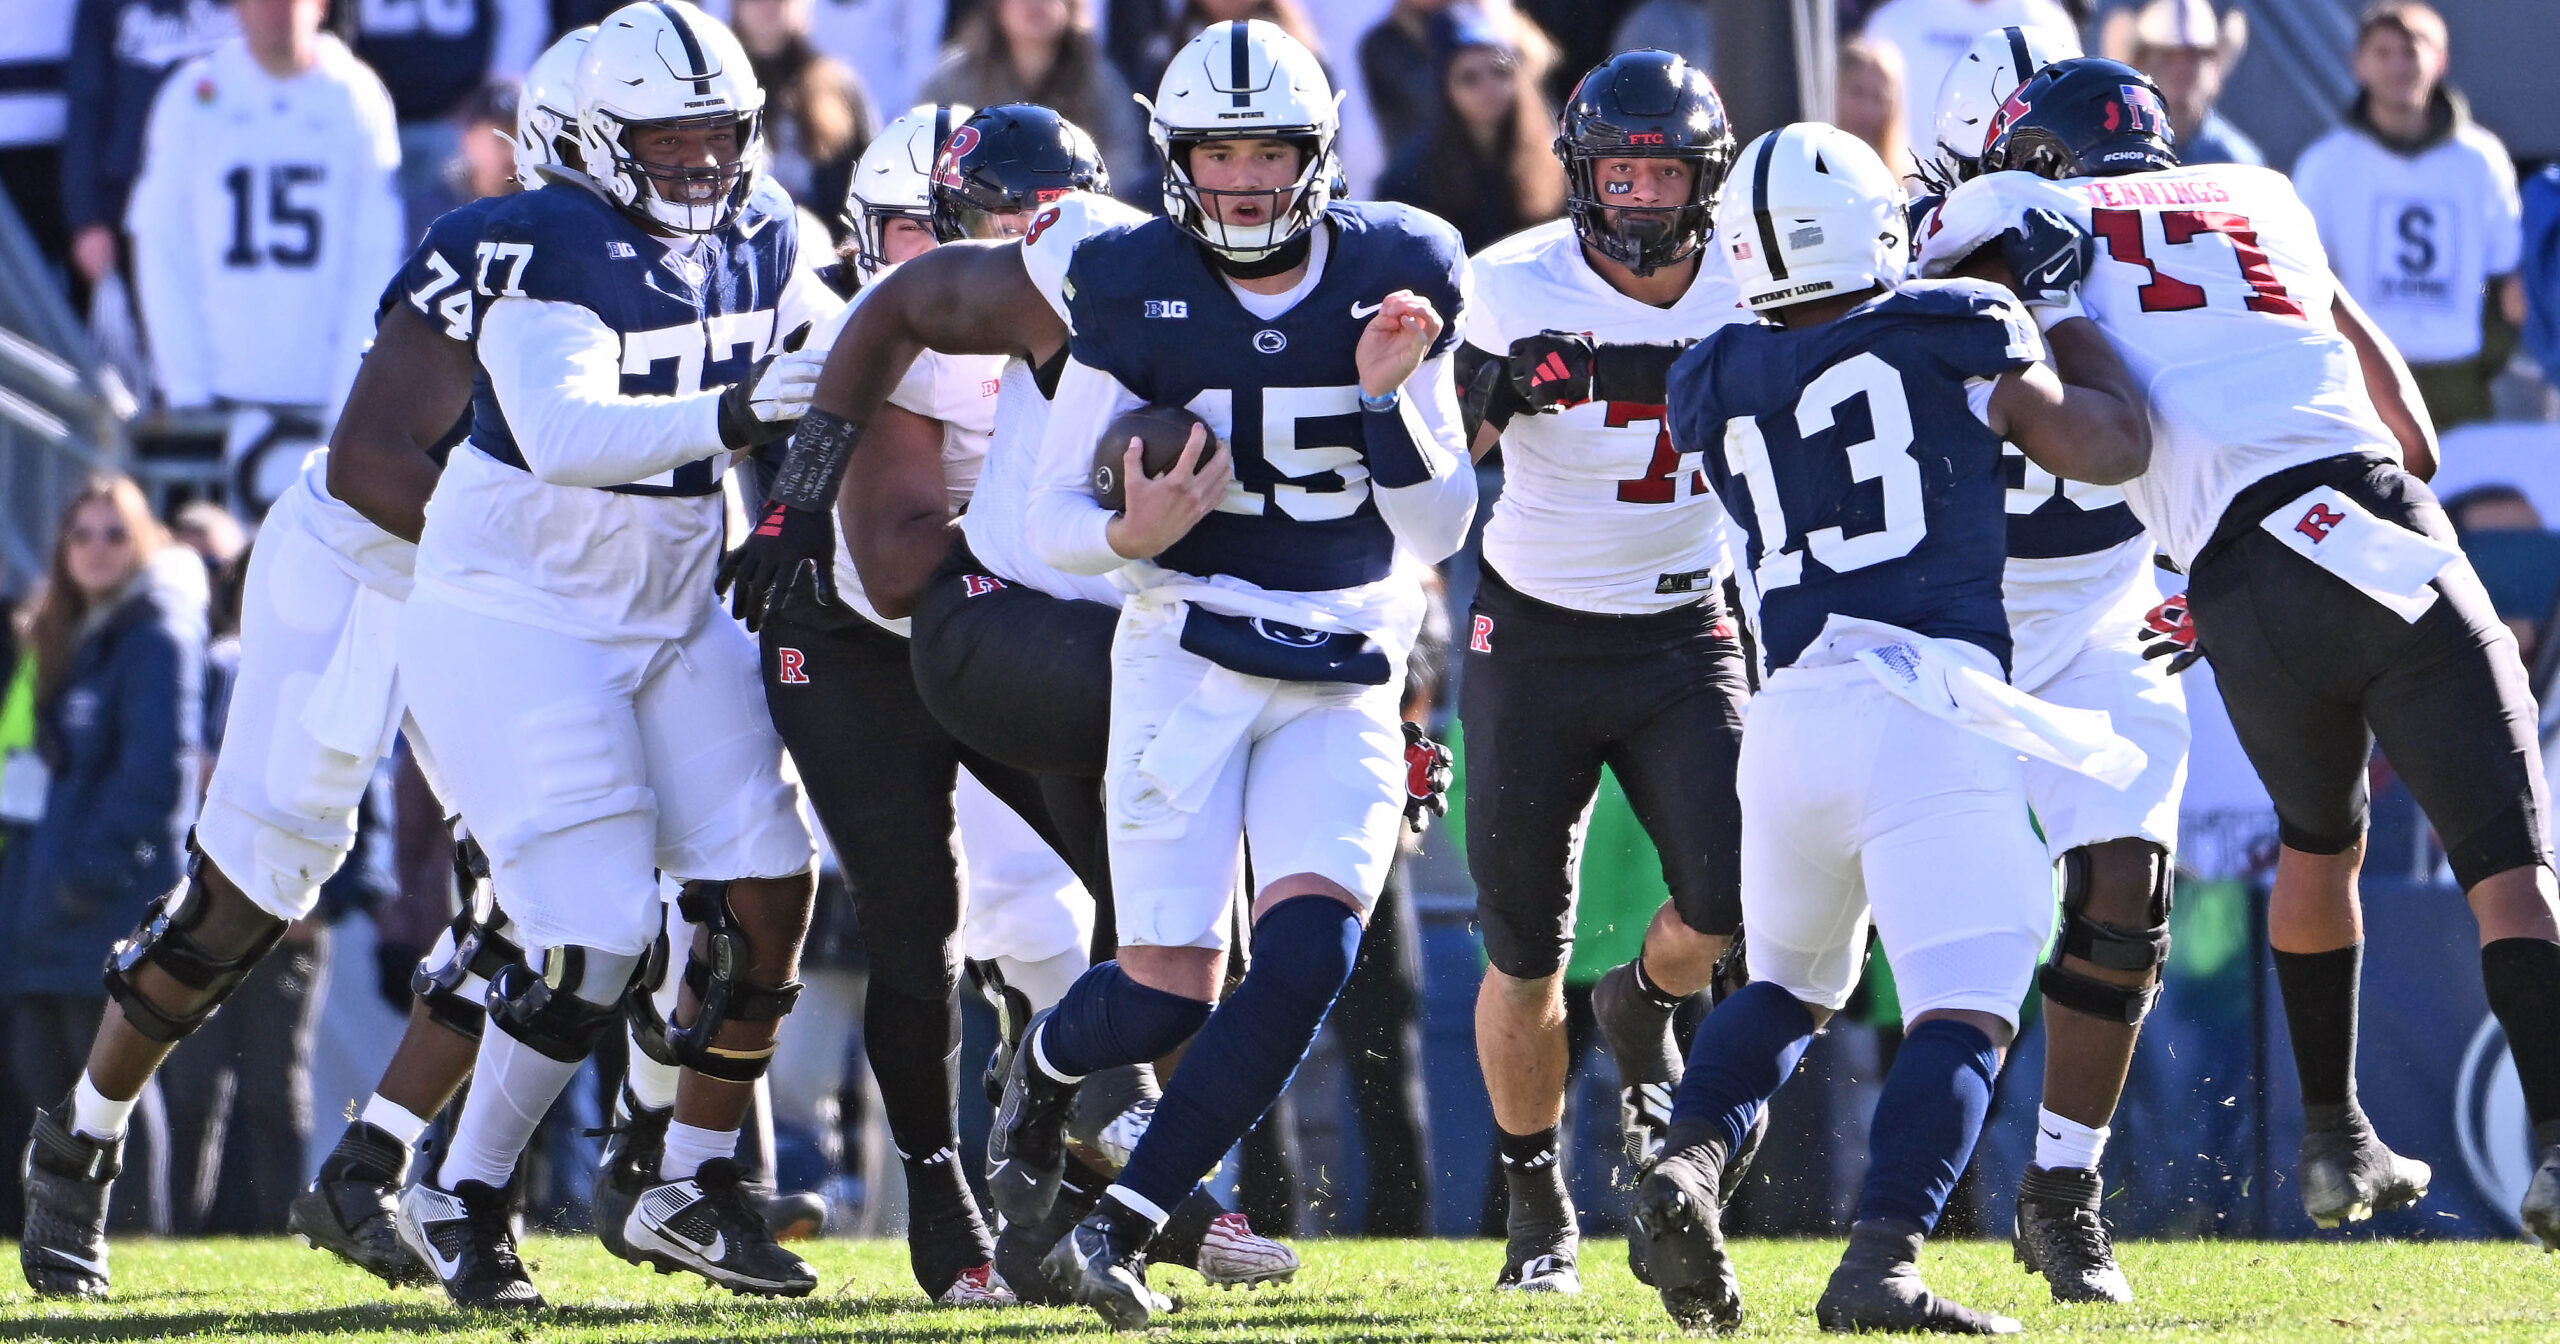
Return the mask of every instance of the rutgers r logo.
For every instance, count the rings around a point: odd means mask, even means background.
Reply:
[[[1494,620],[1490,616],[1478,614],[1473,616],[1469,644],[1469,651],[1488,654],[1492,652],[1490,638],[1494,628]]]
[[[964,595],[972,598],[990,594],[1000,590],[1007,586],[1004,582],[991,576],[976,574],[965,574],[964,579]]]
[[[806,671],[804,653],[797,649],[784,647],[776,650],[777,663],[776,680],[781,684],[808,684],[810,679]]]
[[[2294,526],[2294,530],[2308,537],[2316,543],[2325,541],[2332,530],[2345,519],[2345,515],[2331,509],[2324,504],[2314,503]]]

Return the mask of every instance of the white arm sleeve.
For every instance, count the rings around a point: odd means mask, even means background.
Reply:
[[[1434,564],[1461,548],[1468,536],[1477,503],[1477,480],[1463,442],[1462,419],[1449,356],[1427,359],[1403,385],[1402,397],[1409,424],[1432,477],[1424,482],[1397,488],[1375,487],[1375,497],[1381,514],[1403,548]]]
[[[1094,446],[1117,413],[1143,403],[1113,376],[1069,358],[1059,382],[1035,467],[1025,526],[1032,553],[1043,562],[1070,573],[1095,575],[1107,573],[1130,562],[1108,543],[1107,528],[1114,515],[1093,499],[1090,483]]]
[[[483,324],[478,355],[530,472],[556,486],[604,487],[636,482],[727,450],[719,435],[718,390],[671,396],[624,396],[620,391],[620,339],[590,309],[572,303],[501,297],[491,304]]]
[[[216,172],[220,165],[198,164],[192,151],[193,107],[191,92],[200,68],[191,64],[163,82],[148,120],[143,167],[130,197],[125,226],[133,241],[136,296],[163,400],[171,407],[203,406],[212,400],[210,362],[198,264],[192,177],[197,171]]]

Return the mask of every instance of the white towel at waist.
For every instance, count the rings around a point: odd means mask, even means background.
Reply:
[[[348,756],[377,757],[387,753],[402,717],[402,702],[398,691],[396,633],[403,602],[368,585],[357,585],[338,643],[301,714],[301,724],[321,744]]]
[[[2148,758],[2141,748],[2115,732],[2105,711],[2058,707],[2017,689],[1984,665],[1997,666],[1990,653],[1968,643],[1927,637],[1890,624],[1834,615],[1800,663],[1856,661],[1892,693],[1924,711],[2032,757],[2092,776],[2120,790],[2141,774]]]

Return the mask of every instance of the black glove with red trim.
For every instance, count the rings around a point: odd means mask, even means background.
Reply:
[[[1425,734],[1420,725],[1407,720],[1402,725],[1405,743],[1406,787],[1405,821],[1414,834],[1425,832],[1431,816],[1445,816],[1448,810],[1447,795],[1452,782],[1454,759],[1447,747]]]
[[[2181,592],[2166,599],[2147,614],[2140,635],[2145,659],[2170,658],[2166,671],[2172,675],[2182,672],[2204,656],[2196,641],[2196,630],[2188,608],[2187,594]]]

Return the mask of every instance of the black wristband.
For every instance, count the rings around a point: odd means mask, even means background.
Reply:
[[[831,510],[861,431],[861,426],[813,407],[804,414],[780,465],[769,498],[790,507],[818,511]]]
[[[1591,400],[1657,405],[1667,403],[1667,378],[1670,368],[1691,347],[1689,342],[1666,344],[1603,344],[1594,349]]]

